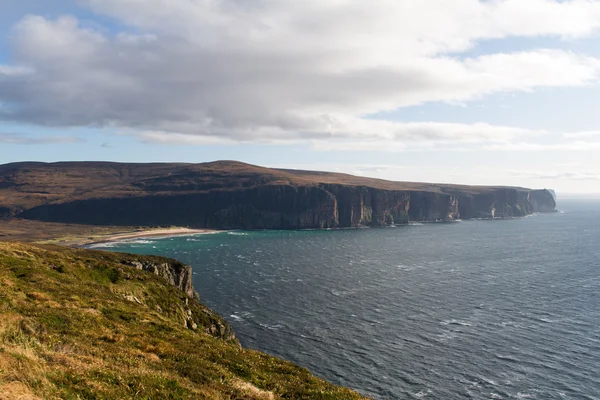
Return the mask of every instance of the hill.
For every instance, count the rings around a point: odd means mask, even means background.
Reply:
[[[200,164],[129,164],[100,162],[56,163],[16,163],[0,165],[0,219],[20,218],[39,221],[78,224],[123,226],[164,226],[173,225],[219,229],[287,229],[377,226],[406,223],[410,221],[426,221],[523,216],[536,211],[553,211],[556,204],[548,190],[533,190],[517,187],[474,186],[397,182],[325,172],[272,169],[231,161],[218,161]]]
[[[225,321],[201,304],[191,286],[191,269],[176,261],[160,257],[131,255],[49,246],[39,246],[0,242],[0,399],[298,399],[358,399],[363,398],[350,390],[334,386],[310,374],[307,370],[263,353],[241,348],[235,336]]]

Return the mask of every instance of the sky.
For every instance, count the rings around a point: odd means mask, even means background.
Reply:
[[[0,162],[96,160],[131,162],[204,162],[222,159],[237,160],[265,166],[334,171],[393,180],[551,188],[560,193],[600,193],[600,0],[379,0],[375,2],[349,0],[0,0]]]

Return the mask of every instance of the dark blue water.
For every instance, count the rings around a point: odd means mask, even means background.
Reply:
[[[501,221],[470,221],[391,228],[326,231],[281,231],[235,232],[115,244],[112,250],[168,255],[194,265],[195,285],[204,302],[229,320],[243,344],[292,361],[333,382],[350,387],[376,399],[428,398],[443,399],[600,399],[600,202],[561,202],[563,212]]]

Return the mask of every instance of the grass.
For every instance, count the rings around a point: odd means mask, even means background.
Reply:
[[[259,352],[241,348],[225,321],[201,304],[152,274],[128,267],[125,263],[134,260],[162,263],[175,261],[158,257],[129,255],[49,246],[0,242],[0,399],[295,399],[358,399],[362,397],[348,389],[337,387],[311,375],[308,370]],[[185,318],[192,318],[198,329],[189,329]],[[220,332],[215,326],[226,326]]]

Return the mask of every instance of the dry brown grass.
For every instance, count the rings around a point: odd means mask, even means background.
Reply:
[[[218,399],[273,400],[281,398],[294,399],[348,400],[362,398],[355,393],[332,385],[311,375],[308,371],[292,364],[255,351],[241,349],[236,341],[212,337],[206,331],[221,318],[206,313],[206,308],[152,274],[127,267],[123,263],[127,258],[139,256],[0,242],[0,282],[12,282],[0,287],[0,400],[9,399]],[[182,318],[190,311],[199,326],[198,331],[183,327]],[[133,294],[141,299],[140,303],[128,300],[124,296]],[[111,278],[114,270],[119,270],[119,279],[113,282]],[[164,258],[148,257],[148,261],[164,262]]]
[[[237,379],[232,380],[232,385],[238,389],[246,395],[258,400],[275,400],[275,396],[274,392],[262,390],[251,384],[247,382]]]
[[[21,382],[16,381],[0,385],[0,400],[43,400],[42,398],[35,396],[27,386]]]

